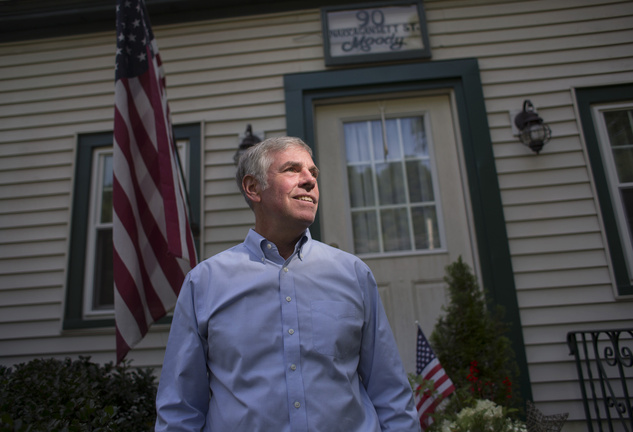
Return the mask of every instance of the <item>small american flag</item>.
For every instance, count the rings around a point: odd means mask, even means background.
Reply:
[[[436,395],[428,391],[424,391],[419,388],[415,391],[416,406],[422,430],[424,430],[433,423],[433,418],[429,416],[434,412],[443,399],[449,396],[455,389],[454,385],[439,362],[419,325],[418,324],[417,341],[417,355],[416,374],[426,380],[434,381],[434,390],[443,397],[436,399]]]
[[[196,254],[188,217],[187,200],[174,144],[162,65],[143,0],[117,0],[116,12],[117,44],[115,82],[115,107],[113,161],[113,212],[113,258],[117,361],[121,361],[130,349],[143,338],[151,324],[162,317],[174,306],[185,275],[196,263]]]

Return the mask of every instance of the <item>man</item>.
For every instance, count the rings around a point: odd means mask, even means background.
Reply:
[[[269,139],[249,149],[240,159],[237,174],[238,186],[255,215],[255,225],[243,243],[204,261],[189,273],[183,285],[174,314],[157,396],[157,431],[278,432],[293,431],[335,432],[418,431],[419,426],[410,388],[370,270],[365,264],[354,256],[311,239],[308,228],[314,221],[319,201],[318,170],[313,162],[310,148],[298,138],[282,137]]]

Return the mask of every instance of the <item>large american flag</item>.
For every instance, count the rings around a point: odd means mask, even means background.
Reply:
[[[417,341],[417,355],[416,374],[426,380],[434,381],[434,388],[436,393],[442,396],[437,398],[432,392],[416,389],[415,396],[416,406],[422,430],[426,430],[433,422],[433,418],[429,416],[436,411],[436,409],[443,399],[449,396],[455,389],[454,385],[439,362],[419,325],[418,324]]]
[[[143,0],[116,0],[117,36],[113,165],[114,182],[113,187],[113,266],[114,276],[117,361],[121,361],[129,350],[143,338],[151,324],[165,315],[175,304],[179,290],[186,274],[196,263],[196,254],[188,217],[187,200],[173,137],[162,65]]]

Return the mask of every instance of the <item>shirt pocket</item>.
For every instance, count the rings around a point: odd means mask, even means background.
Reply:
[[[313,334],[313,341],[315,350],[322,354],[342,359],[359,353],[362,327],[361,313],[354,305],[342,302],[330,301],[311,301],[311,307]]]

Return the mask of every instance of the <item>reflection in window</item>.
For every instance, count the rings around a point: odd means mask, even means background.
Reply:
[[[350,122],[344,123],[344,132],[347,161],[347,169],[355,253],[360,254],[437,249],[442,247],[439,234],[438,216],[438,205],[435,200],[434,177],[423,116],[390,119]]]

